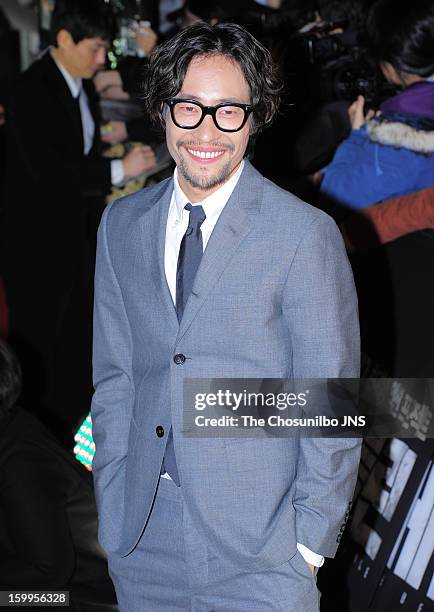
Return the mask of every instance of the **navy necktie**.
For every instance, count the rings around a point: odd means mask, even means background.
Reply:
[[[185,306],[192,289],[194,281],[203,253],[203,246],[201,226],[207,217],[201,205],[193,206],[189,203],[185,206],[186,210],[190,211],[189,222],[186,232],[183,237],[180,247],[177,269],[176,288],[176,310],[179,322],[181,320]]]
[[[180,247],[177,269],[176,296],[176,308],[178,320],[181,321],[187,300],[191,292],[196,274],[203,254],[203,244],[201,230],[201,226],[206,218],[202,205],[192,206],[189,202],[185,207],[186,210],[190,211],[189,222],[186,232],[183,237]],[[177,486],[180,486],[179,474],[178,472],[174,447],[172,426],[168,436],[162,468],[162,473],[167,472]]]

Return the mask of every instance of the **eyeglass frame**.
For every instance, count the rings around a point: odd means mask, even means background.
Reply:
[[[180,129],[196,129],[203,121],[206,115],[211,115],[212,118],[215,125],[220,131],[233,133],[241,130],[245,125],[250,115],[254,109],[254,105],[236,102],[222,102],[215,106],[207,106],[194,99],[174,98],[170,98],[164,101],[164,102],[169,108],[173,123]],[[200,107],[202,111],[201,117],[195,125],[191,126],[183,126],[178,123],[175,118],[174,107],[177,102],[188,102]],[[235,129],[228,129],[222,128],[218,125],[216,117],[217,111],[220,107],[233,106],[244,110],[244,118],[240,127]]]

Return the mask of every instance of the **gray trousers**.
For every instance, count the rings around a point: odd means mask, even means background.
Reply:
[[[320,594],[316,585],[316,578],[299,552],[284,564],[261,572],[240,571],[211,554],[202,536],[184,519],[182,491],[172,481],[160,478],[156,499],[145,531],[134,551],[124,558],[114,555],[109,556],[109,569],[116,591],[121,612],[278,612],[318,612]]]

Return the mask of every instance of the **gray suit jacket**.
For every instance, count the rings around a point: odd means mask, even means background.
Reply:
[[[295,553],[297,541],[323,556],[334,556],[355,483],[360,451],[360,440],[274,438],[270,439],[237,438],[193,439],[182,436],[183,378],[248,378],[357,377],[359,373],[359,334],[356,295],[352,275],[338,228],[328,216],[274,185],[246,162],[242,175],[218,221],[208,243],[180,324],[166,283],[164,267],[164,250],[166,223],[173,187],[172,179],[112,203],[105,212],[99,229],[94,322],[94,393],[92,412],[96,450],[93,467],[100,520],[100,542],[107,552],[125,556],[134,548],[144,529],[154,497],[167,438],[155,435],[160,424],[167,433],[173,424],[175,450],[186,511],[217,554],[241,567],[260,569],[280,565]],[[187,356],[184,364],[174,363],[175,353]]]

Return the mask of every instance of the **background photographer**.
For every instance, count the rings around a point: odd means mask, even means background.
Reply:
[[[332,162],[324,169],[320,192],[348,207],[358,208],[396,196],[428,187],[433,184],[434,122],[434,4],[429,0],[418,0],[411,5],[411,11],[406,4],[397,4],[389,0],[381,0],[373,6],[368,25],[374,53],[387,80],[400,87],[402,92],[382,103],[378,114],[364,112],[364,96],[359,96],[349,110],[352,131],[350,135],[339,147]]]

